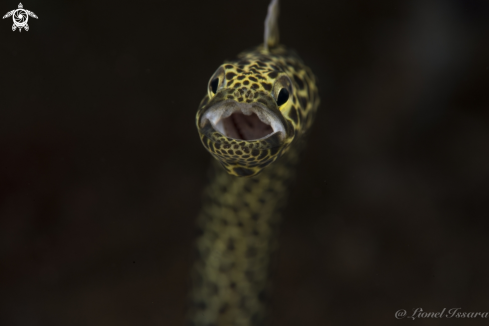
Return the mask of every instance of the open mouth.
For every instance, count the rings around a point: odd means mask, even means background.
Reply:
[[[201,127],[204,127],[206,121],[210,121],[214,129],[227,137],[242,140],[256,140],[268,137],[276,133],[280,133],[281,138],[285,137],[285,129],[278,117],[264,106],[259,103],[239,103],[233,100],[229,100],[217,104],[210,108],[203,116],[201,120]]]

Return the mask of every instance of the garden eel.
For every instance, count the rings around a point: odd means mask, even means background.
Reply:
[[[314,75],[295,53],[278,44],[278,0],[272,0],[269,6],[265,26],[264,44],[240,54],[237,60],[223,63],[209,80],[207,94],[201,102],[196,117],[196,123],[202,143],[215,159],[211,171],[211,182],[205,190],[202,210],[197,221],[197,258],[192,271],[192,285],[187,325],[200,326],[244,326],[268,324],[266,309],[270,291],[269,277],[272,254],[277,248],[277,236],[280,219],[280,211],[287,199],[288,185],[294,175],[294,170],[306,133],[312,124],[319,101]]]

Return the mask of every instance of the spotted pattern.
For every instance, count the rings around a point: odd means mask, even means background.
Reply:
[[[224,63],[211,79],[219,78],[220,83],[216,94],[209,92],[200,105],[195,119],[202,143],[215,159],[210,175],[211,181],[204,194],[204,205],[198,219],[196,261],[194,265],[188,317],[188,325],[199,326],[263,326],[267,324],[266,304],[270,295],[269,268],[277,246],[276,235],[280,221],[280,212],[287,199],[288,184],[293,179],[295,166],[307,132],[312,124],[319,101],[314,76],[295,53],[281,46],[266,51],[261,47],[239,54],[237,60]],[[227,137],[214,130],[210,123],[200,124],[201,117],[212,105],[228,100],[246,103],[261,103],[278,115],[285,126],[286,136],[282,139],[277,136],[251,141],[239,140]],[[285,75],[290,80],[288,100],[279,107],[275,101]]]
[[[296,136],[300,136],[309,129],[319,103],[314,76],[295,53],[281,46],[266,52],[262,47],[240,54],[237,60],[228,62],[221,66],[224,70],[221,91],[216,94],[209,93],[202,101],[196,116],[197,125],[203,145],[215,158],[219,160],[227,172],[236,176],[253,176],[261,172],[263,168],[272,163],[286,151]],[[287,133],[286,139],[281,143],[274,139],[267,139],[259,141],[242,141],[226,137],[215,131],[210,125],[202,127],[199,125],[201,117],[209,107],[224,100],[231,100],[244,103],[260,103],[276,111],[283,120]],[[279,93],[273,94],[273,87],[280,88],[276,83],[277,79],[283,75],[288,76],[292,83],[292,91],[287,102],[278,108],[274,98]],[[228,151],[233,147],[239,147],[242,153],[241,155]]]

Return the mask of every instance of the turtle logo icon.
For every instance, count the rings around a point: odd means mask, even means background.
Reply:
[[[3,19],[12,16],[14,24],[12,26],[12,31],[16,31],[17,27],[20,33],[23,27],[27,32],[29,29],[29,27],[27,23],[28,21],[28,17],[30,16],[37,19],[38,17],[32,12],[28,10],[23,9],[23,7],[22,3],[19,3],[18,8],[9,12],[3,16]]]

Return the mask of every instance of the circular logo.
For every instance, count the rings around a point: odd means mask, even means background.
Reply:
[[[27,23],[28,17],[28,16],[25,10],[21,9],[17,9],[13,15],[13,19],[15,24],[18,26],[23,26]]]

